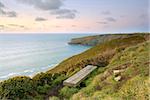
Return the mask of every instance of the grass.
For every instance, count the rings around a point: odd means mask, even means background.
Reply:
[[[100,55],[104,57],[105,55],[105,58],[108,54],[108,56],[112,55],[112,57],[114,53],[114,49],[117,48],[123,48],[137,44],[145,41],[144,34],[143,36],[139,35],[141,36],[135,36],[127,38],[119,39],[117,39],[107,42],[104,43],[96,46],[82,53],[71,57],[67,59],[62,62],[57,66],[53,69],[48,71],[50,73],[67,73],[67,75],[72,74],[70,73],[74,73],[86,66],[87,64],[94,63],[95,58],[96,59],[100,59]],[[109,59],[107,58],[103,60],[107,60],[106,59],[108,60],[111,59],[111,56]],[[92,59],[93,61],[93,62],[91,61]],[[106,62],[105,66],[107,64]],[[99,64],[100,66],[102,65],[100,64]],[[95,62],[97,62],[96,60]],[[77,69],[79,70],[76,70]]]
[[[82,89],[77,93],[73,95],[72,100],[78,100],[80,97],[80,100],[100,100],[98,99],[107,100],[148,100],[148,94],[149,94],[148,89],[148,85],[149,65],[149,56],[148,56],[150,51],[149,49],[150,45],[150,41],[138,45],[129,47],[115,55],[110,62],[110,63],[106,68],[106,70],[102,73],[96,76],[90,84],[86,87]],[[119,74],[122,78],[122,80],[117,82],[114,79],[113,70],[116,69],[121,69],[124,68],[124,72],[122,72]],[[127,62],[131,63],[130,64],[126,64],[127,66],[128,67],[124,67]]]

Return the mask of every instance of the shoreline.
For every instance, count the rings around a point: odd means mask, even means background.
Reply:
[[[17,73],[13,72],[6,75],[0,76],[0,82],[7,80],[11,78],[13,78],[19,76],[26,76],[32,78],[38,74],[39,73],[43,72],[44,73],[55,68],[59,63],[55,64],[54,63],[52,67],[51,65],[48,69],[38,72],[33,73],[35,72],[34,71],[30,69],[24,70],[23,72],[19,73]],[[21,73],[28,73],[29,72],[34,72],[30,75],[21,75]],[[41,69],[44,68],[43,66]],[[14,76],[13,77],[13,75],[14,75]],[[9,76],[10,76],[10,77],[9,78]],[[4,78],[3,79],[3,77],[4,77]]]

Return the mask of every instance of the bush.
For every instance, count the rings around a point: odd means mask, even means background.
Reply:
[[[44,73],[42,72],[33,77],[33,81],[37,84],[35,85],[40,85],[41,86],[45,84],[47,84],[51,85],[52,78],[52,74],[48,73]]]
[[[0,97],[1,95],[0,99],[10,99],[14,100],[19,99],[31,99],[31,97],[35,95],[34,92],[35,94],[35,90],[33,82],[31,78],[29,77],[23,76],[19,76],[21,77],[16,77],[9,79],[5,81],[0,84]]]
[[[41,94],[46,94],[50,89],[52,87],[47,84],[43,85],[45,86],[38,86],[37,88],[37,92]]]
[[[78,92],[78,89],[76,88],[70,88],[66,86],[60,90],[60,95],[61,97],[69,99],[72,95]]]

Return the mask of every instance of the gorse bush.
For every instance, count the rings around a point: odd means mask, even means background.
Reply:
[[[36,85],[41,85],[41,86],[45,84],[47,84],[51,85],[53,79],[52,78],[52,74],[48,73],[41,73],[37,74],[37,75],[33,77],[33,81],[35,81]]]
[[[19,76],[21,77],[17,77],[9,79],[5,81],[0,84],[0,95],[2,100],[3,98],[16,100],[16,98],[20,99],[20,98],[24,99],[28,99],[35,95],[34,92],[35,94],[35,87],[34,83],[31,78],[24,76]]]
[[[31,79],[30,77],[22,76],[12,78],[7,80],[0,83],[0,99],[9,99],[14,100],[19,99],[24,100],[22,99],[27,100],[38,99],[42,100],[44,99],[43,95],[46,95],[50,90],[52,88],[55,86],[56,86],[62,82],[62,80],[66,77],[62,74],[63,75],[56,74],[44,73],[40,73],[38,74]]]
[[[64,98],[68,99],[74,94],[78,92],[78,89],[76,88],[70,88],[66,86],[64,87],[60,90],[60,96]]]

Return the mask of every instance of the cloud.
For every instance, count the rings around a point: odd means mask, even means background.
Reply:
[[[63,9],[59,9],[51,12],[52,15],[56,15],[56,18],[59,19],[74,19],[76,16],[77,11],[75,10]]]
[[[6,27],[4,25],[0,25],[0,29],[2,29]]]
[[[56,19],[74,19],[76,16],[77,11],[76,10],[68,9],[64,9],[60,8],[64,5],[63,2],[65,0],[17,0],[18,2],[29,5],[33,6],[35,8],[45,11],[49,11],[51,15],[55,15],[56,17]]]
[[[37,21],[46,21],[47,19],[40,17],[38,17],[34,20]]]
[[[105,15],[111,15],[111,12],[109,11],[103,11],[102,14]]]
[[[128,16],[125,15],[120,15],[120,18],[124,18]]]
[[[2,29],[2,31],[6,29],[10,29],[8,30],[14,29],[18,29],[18,28],[26,30],[27,29],[29,29],[23,25],[13,24],[7,24],[5,25],[0,25],[0,32]]]
[[[98,21],[97,24],[106,25],[108,25],[112,22],[116,22],[117,20],[115,18],[111,17],[106,17],[108,18],[104,18],[104,21]]]
[[[115,18],[111,17],[108,17],[104,18],[104,21],[99,21],[95,23],[103,25],[105,26],[109,26],[109,24],[113,23],[111,22],[116,22],[117,20]]]
[[[6,24],[9,26],[16,27],[25,28],[25,26],[16,24]]]
[[[107,22],[96,22],[99,24],[105,24],[105,25],[109,23]]]
[[[4,4],[3,5],[0,1],[0,16],[13,17],[17,17],[17,13],[14,11],[6,11]]]
[[[63,26],[57,26],[59,25],[55,26],[57,28],[61,28]]]
[[[21,3],[30,5],[36,8],[43,10],[50,10],[59,9],[63,4],[62,0],[16,0]]]
[[[5,7],[4,4],[3,5],[0,1],[0,8],[4,8]]]
[[[144,19],[148,19],[148,14],[143,13],[143,14],[140,15],[139,18]]]
[[[0,9],[0,16],[13,17],[17,17],[17,13],[14,11],[6,11],[2,9]]]
[[[71,27],[78,27],[76,25],[72,25]]]
[[[110,22],[114,22],[118,21],[114,18],[112,17],[108,17],[104,19]]]
[[[8,13],[7,11],[5,15],[8,17],[17,17],[17,13],[14,11],[9,11]]]
[[[5,11],[2,9],[5,7],[4,4],[3,5],[0,1],[0,15],[5,14]]]
[[[0,31],[5,29],[8,28],[4,25],[0,25]]]

